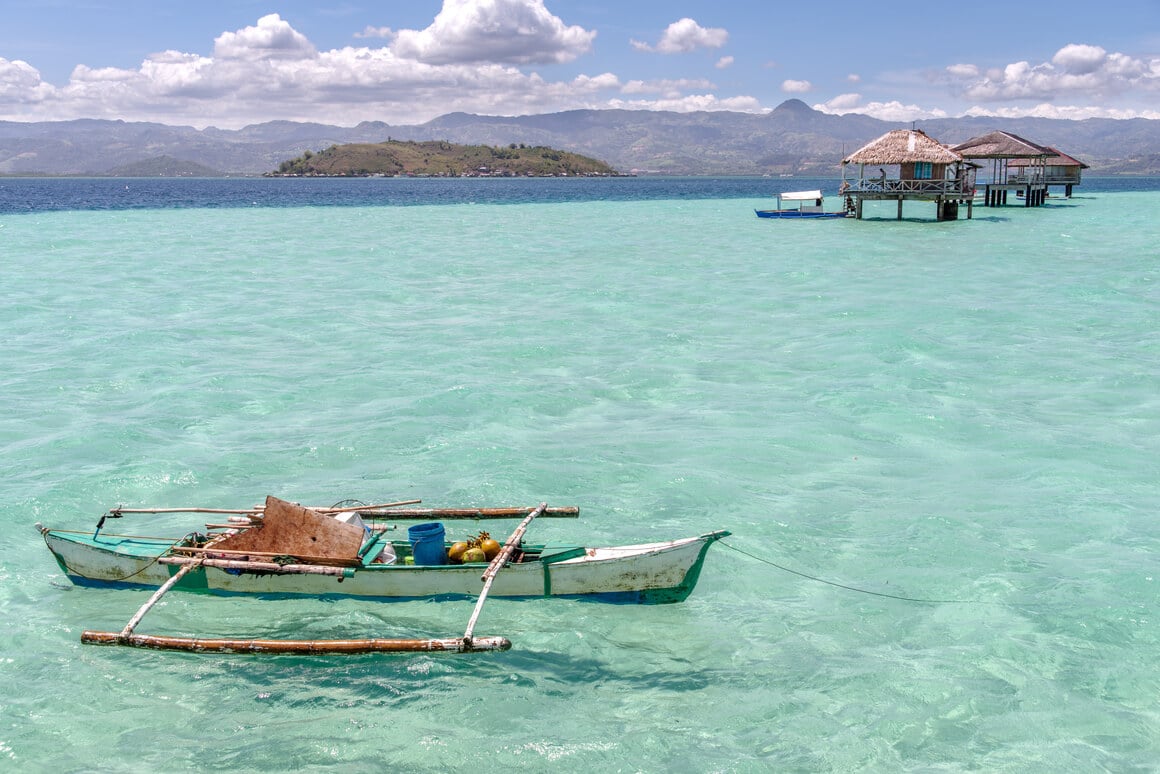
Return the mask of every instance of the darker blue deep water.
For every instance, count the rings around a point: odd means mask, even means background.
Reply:
[[[696,177],[439,179],[431,178],[0,178],[0,213],[51,211],[330,206],[400,206],[454,204],[527,204],[565,202],[751,198],[769,196],[779,191],[821,189],[826,195],[836,195],[839,178]],[[1160,178],[1091,177],[1076,192],[1077,197],[1088,193],[1160,190]]]

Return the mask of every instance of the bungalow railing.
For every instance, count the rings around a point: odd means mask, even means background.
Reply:
[[[1072,173],[1049,173],[1045,175],[1038,174],[1030,175],[1009,175],[1006,181],[1010,184],[1038,184],[1042,183],[1053,184],[1078,184],[1080,181],[1080,175]]]
[[[945,195],[970,195],[975,187],[970,180],[909,180],[869,178],[859,180],[849,181],[841,192],[858,193],[911,194]]]

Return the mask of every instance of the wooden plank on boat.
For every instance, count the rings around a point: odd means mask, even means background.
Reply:
[[[511,643],[507,638],[495,636],[475,637],[468,641],[463,638],[409,639],[286,640],[175,637],[133,634],[124,638],[117,632],[85,630],[80,638],[84,644],[117,645],[142,648],[210,653],[297,654],[301,655],[356,654],[380,652],[439,652],[466,653],[510,649]]]
[[[541,504],[526,517],[511,535],[499,553],[494,557],[481,577],[484,581],[484,586],[468,623],[463,639],[465,645],[470,645],[473,641],[473,630],[496,575],[507,562],[518,545],[528,525],[546,510],[547,502]]]
[[[199,563],[205,566],[228,570],[234,570],[259,574],[303,574],[326,575],[344,578],[353,576],[355,570],[351,567],[316,565],[318,564],[280,564],[273,562],[265,562],[230,559],[179,557],[160,557],[157,563],[168,565],[190,565]]]
[[[238,551],[224,550],[213,544],[200,547],[194,546],[174,546],[169,549],[174,554],[208,555],[213,558],[228,558],[232,557],[244,561],[253,561],[255,557],[264,558],[290,557],[304,563],[324,565],[328,563],[338,566],[354,567],[361,565],[361,560],[336,559],[332,557],[301,555],[290,555],[284,552]]]
[[[245,553],[250,551],[309,558],[310,562],[332,564],[359,564],[358,552],[365,535],[364,530],[275,497],[268,496],[261,525],[225,537],[215,544],[214,549]]]

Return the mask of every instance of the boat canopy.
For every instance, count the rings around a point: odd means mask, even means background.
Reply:
[[[806,190],[808,191],[787,192],[779,194],[779,198],[784,201],[800,201],[815,200],[823,198],[821,190]]]

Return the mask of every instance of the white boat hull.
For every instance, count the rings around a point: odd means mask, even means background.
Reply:
[[[648,602],[676,602],[686,598],[697,581],[708,546],[729,533],[717,532],[696,537],[637,545],[585,549],[583,554],[559,561],[533,561],[509,564],[495,576],[490,597],[598,596],[613,601]],[[427,566],[369,564],[345,569],[335,575],[240,571],[208,566],[198,567],[181,580],[176,589],[224,594],[367,597],[380,599],[479,595],[486,564]],[[89,535],[44,529],[41,534],[70,581],[82,585],[162,586],[180,567],[158,561],[171,544],[163,541],[143,547],[141,539],[102,535],[96,539]]]

